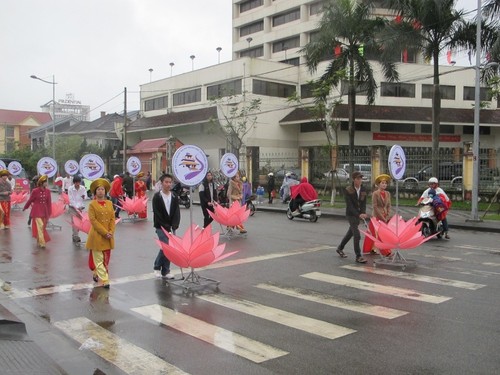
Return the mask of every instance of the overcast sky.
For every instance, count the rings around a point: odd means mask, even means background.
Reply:
[[[30,78],[33,74],[50,82],[55,74],[57,99],[66,99],[66,94],[73,94],[75,99],[91,107],[91,119],[97,118],[102,110],[110,113],[123,111],[123,95],[119,95],[126,86],[128,91],[128,110],[139,109],[139,85],[150,82],[150,67],[153,81],[170,76],[170,62],[174,62],[173,75],[191,71],[192,65],[191,55],[195,55],[194,64],[195,70],[218,63],[217,46],[222,48],[220,55],[221,62],[231,60],[231,46],[232,4],[231,0],[48,0],[0,0],[0,108],[18,110],[41,111],[40,106],[52,99],[52,86]],[[458,0],[458,8],[473,10],[477,5],[477,0]],[[459,64],[468,65],[467,57],[452,56]]]

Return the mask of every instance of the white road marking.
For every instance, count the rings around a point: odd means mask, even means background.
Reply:
[[[80,349],[87,349],[92,351],[104,359],[113,364],[128,374],[155,374],[162,375],[166,374],[179,375],[187,373],[173,365],[101,327],[85,317],[79,317],[73,319],[55,322],[54,325],[66,334],[81,344]]]
[[[500,254],[500,249],[496,248],[485,247],[472,245],[455,245],[455,247],[465,249],[474,250],[485,251],[489,252],[496,253]]]
[[[500,263],[487,262],[483,262],[485,263],[481,263],[484,265],[497,267],[500,266]]]
[[[300,276],[319,281],[355,288],[398,297],[425,302],[438,304],[451,299],[451,297],[427,294],[421,293],[415,290],[388,286],[366,282],[317,272],[313,272],[306,274]]]
[[[200,295],[196,297],[234,310],[289,327],[330,339],[335,339],[357,332],[354,330],[326,322],[274,308],[256,303],[246,300],[239,300],[219,294],[215,295]]]
[[[277,358],[288,354],[289,353],[230,331],[205,322],[182,313],[177,312],[157,304],[133,308],[131,310],[152,320],[170,327],[199,339],[220,348],[257,363],[261,363],[268,360]]]
[[[382,275],[405,279],[436,284],[472,290],[476,290],[486,286],[487,285],[482,284],[478,284],[472,283],[449,279],[414,274],[403,272],[394,271],[382,269],[377,269],[373,267],[359,267],[350,265],[342,266],[343,268],[360,272],[365,272],[373,274]]]
[[[387,319],[393,319],[408,314],[408,312],[400,310],[370,304],[343,298],[339,298],[305,289],[288,287],[280,287],[268,283],[266,284],[259,284],[255,287],[262,289],[289,296],[330,306]]]
[[[422,255],[423,257],[439,259],[450,261],[461,261],[462,259],[463,258],[449,257],[445,256],[441,256],[425,254],[426,255]]]

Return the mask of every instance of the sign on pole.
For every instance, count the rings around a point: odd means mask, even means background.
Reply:
[[[104,173],[105,168],[104,167],[104,163],[101,157],[95,154],[87,154],[81,158],[79,165],[80,172],[85,179],[94,180],[101,177]]]
[[[57,163],[53,158],[49,157],[43,157],[38,161],[37,166],[37,171],[39,175],[45,175],[49,178],[53,177],[57,172],[58,168]]]
[[[177,149],[172,158],[172,169],[175,176],[182,184],[192,187],[201,183],[205,176],[208,170],[208,161],[205,152],[199,147],[192,145],[185,145]]]
[[[235,176],[238,171],[239,165],[239,163],[236,156],[232,153],[227,153],[222,156],[220,163],[220,168],[222,172],[226,177],[230,178],[234,176]]]

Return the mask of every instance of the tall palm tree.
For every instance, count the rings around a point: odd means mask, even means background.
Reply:
[[[456,0],[389,0],[387,5],[397,13],[396,19],[390,23],[389,29],[392,34],[392,43],[398,44],[402,48],[407,48],[412,46],[422,53],[425,60],[432,60],[433,66],[432,120],[432,165],[433,173],[436,174],[438,169],[440,122],[441,106],[439,60],[440,54],[451,47],[459,45],[461,41],[456,38],[460,31],[467,29],[465,25],[464,12],[455,8]],[[467,45],[470,40],[463,40],[463,45]]]
[[[315,72],[320,62],[324,61],[327,56],[333,57],[322,75],[318,80],[322,82],[330,82],[333,87],[339,87],[345,81],[347,88],[349,119],[349,163],[351,172],[354,166],[353,155],[355,136],[355,122],[356,92],[360,89],[366,90],[367,104],[374,104],[377,86],[371,64],[365,55],[372,51],[378,51],[373,54],[381,59],[383,73],[387,80],[394,81],[398,79],[395,63],[385,58],[388,54],[381,50],[379,45],[377,35],[385,27],[385,22],[382,18],[374,17],[372,12],[373,6],[368,2],[361,2],[354,0],[326,0],[323,6],[323,13],[319,26],[317,37],[310,41],[302,50],[306,59],[306,64],[310,72]],[[336,55],[332,56],[334,50]]]

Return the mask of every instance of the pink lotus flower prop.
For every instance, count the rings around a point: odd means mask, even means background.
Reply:
[[[63,202],[64,202],[65,205],[69,205],[69,197],[67,193],[63,193],[59,196],[59,200]]]
[[[404,221],[402,217],[398,215],[394,215],[388,223],[381,222],[372,217],[371,221],[379,238],[374,237],[369,231],[362,231],[366,236],[373,240],[376,247],[388,249],[411,249],[416,247],[432,238],[433,236],[425,237],[421,235],[421,224],[417,224],[417,220],[416,216],[408,221]]]
[[[178,237],[175,235],[164,231],[169,240],[169,244],[165,244],[159,240],[155,240],[161,248],[166,257],[173,263],[182,268],[195,268],[204,267],[233,255],[238,252],[236,251],[224,254],[225,244],[219,245],[219,232],[212,235],[211,224],[202,230],[193,224],[185,233],[183,237]]]
[[[27,200],[28,196],[28,192],[24,191],[19,191],[21,192],[13,192],[11,195],[11,204],[14,205],[22,203]]]
[[[61,215],[65,212],[65,205],[63,201],[52,202],[52,206],[50,218],[55,218]]]
[[[225,226],[236,226],[241,224],[245,222],[248,218],[250,214],[250,210],[247,209],[246,205],[242,205],[238,202],[234,202],[229,209],[215,203],[214,208],[214,212],[208,211],[209,215],[218,223]]]
[[[88,234],[90,230],[91,226],[91,224],[88,213],[86,212],[82,212],[79,217],[75,214],[72,218],[72,226],[79,230],[80,231]],[[115,221],[116,224],[120,222],[122,220],[118,217]]]
[[[122,209],[128,212],[129,215],[132,214],[140,213],[146,211],[147,207],[148,197],[146,197],[146,196],[141,198],[135,197],[131,199],[127,197],[126,196],[124,200],[119,200],[122,206]]]

